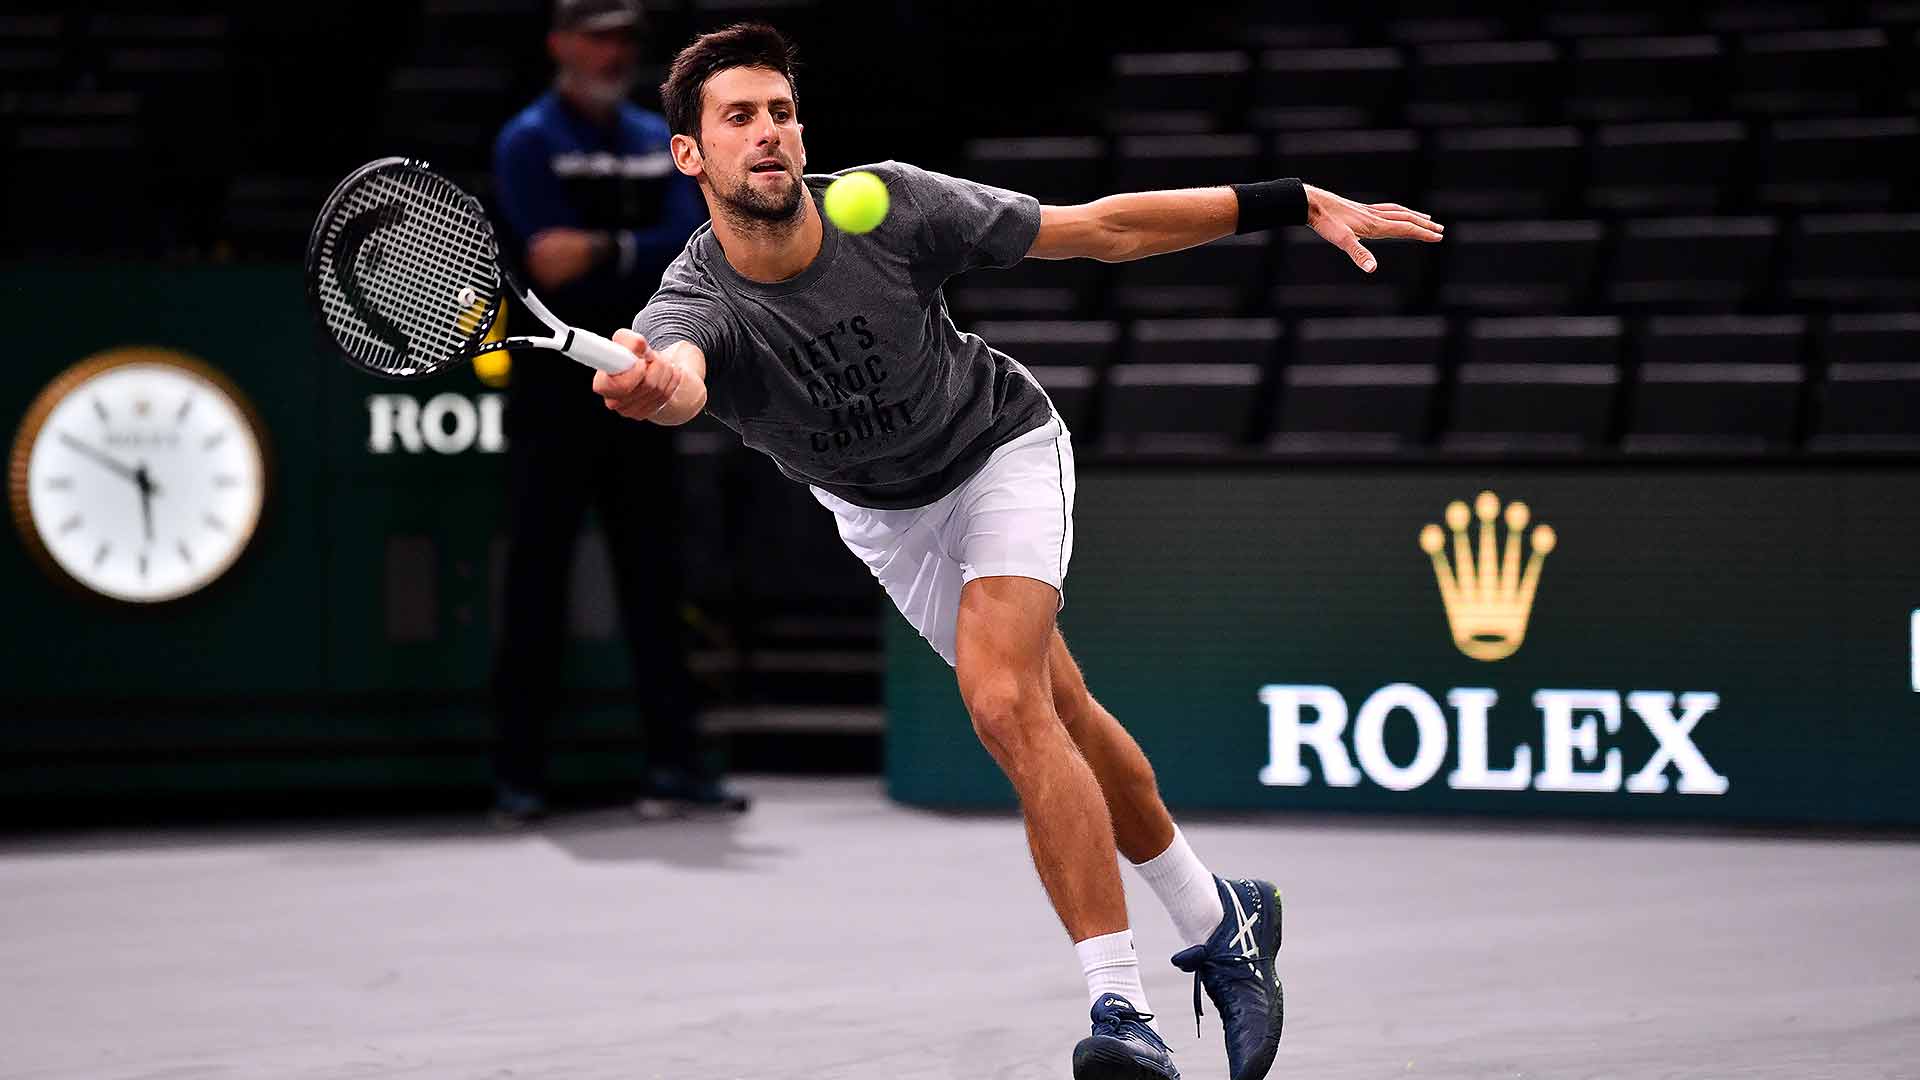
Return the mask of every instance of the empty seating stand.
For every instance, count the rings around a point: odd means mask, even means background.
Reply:
[[[1890,75],[1891,51],[1886,31],[1878,28],[1796,30],[1753,34],[1741,38],[1735,58],[1734,107],[1745,111],[1773,114],[1797,114],[1857,112],[1867,107]]]
[[[1494,41],[1435,44],[1416,48],[1405,115],[1418,126],[1475,125],[1521,125],[1545,119],[1563,94],[1557,82],[1558,47],[1551,41]]]
[[[1273,145],[1274,171],[1298,176],[1309,183],[1362,202],[1397,202],[1408,205],[1414,196],[1419,149],[1419,133],[1405,129],[1286,132],[1275,137]]]
[[[1263,370],[1254,364],[1123,364],[1110,370],[1106,383],[1101,445],[1111,451],[1149,453],[1216,453],[1232,449],[1243,440],[1257,404]]]
[[[1121,191],[1142,191],[1240,183],[1257,174],[1262,150],[1257,135],[1159,135],[1127,136],[1119,138],[1114,189]]]
[[[1614,305],[1659,310],[1698,309],[1731,310],[1756,299],[1766,289],[1778,239],[1778,226],[1771,217],[1679,217],[1628,220],[1621,229],[1606,289],[1608,301]]]
[[[1581,147],[1580,133],[1573,127],[1533,127],[1525,128],[1481,128],[1438,131],[1433,137],[1430,186],[1424,210],[1441,216],[1520,217],[1556,215],[1565,209],[1570,197]]]
[[[1440,383],[1447,328],[1444,318],[1430,316],[1301,320],[1296,329],[1291,361],[1281,372],[1279,395],[1267,441],[1269,450],[1286,453],[1362,453],[1395,451],[1422,444],[1432,423],[1435,394]]]
[[[1910,116],[1821,118],[1781,121],[1771,125],[1760,172],[1759,199],[1764,204],[1789,208],[1883,209],[1912,188],[1916,156],[1920,154],[1920,119]]]
[[[1602,125],[1595,133],[1590,150],[1588,204],[1598,209],[1619,212],[1662,212],[1715,210],[1728,200],[1726,194],[1739,176],[1738,163],[1745,136],[1745,127],[1734,120]]]
[[[1589,221],[1478,222],[1453,228],[1439,247],[1446,249],[1447,273],[1438,298],[1446,306],[1487,311],[1536,312],[1564,310],[1581,305],[1590,293],[1601,237],[1600,224]]]
[[[1915,342],[1920,340],[1920,312],[1834,315],[1820,336],[1817,349],[1825,375],[1815,401],[1813,431],[1808,445],[1815,450],[1920,452],[1920,356],[1915,353]]]
[[[1260,285],[1266,280],[1269,239],[1265,232],[1229,236],[1186,250],[1119,264],[1113,269],[1113,301],[1120,312],[1136,314],[1234,314],[1258,300]]]
[[[1221,129],[1243,107],[1251,64],[1246,52],[1235,50],[1202,52],[1124,53],[1112,57],[1111,91],[1107,113],[1108,125],[1112,130],[1134,132],[1207,132]]]
[[[1028,194],[1047,204],[1071,204],[1087,201],[1102,195],[1101,181],[1106,153],[1106,140],[1095,137],[1042,137],[969,140],[964,146],[965,178]]]
[[[1623,448],[1632,451],[1753,453],[1787,448],[1796,441],[1805,369],[1802,359],[1806,326],[1803,316],[1657,316],[1650,320],[1643,338]]]
[[[1101,444],[1109,449],[1151,453],[1216,452],[1233,448],[1246,440],[1258,408],[1269,356],[1279,337],[1278,323],[1270,319],[1145,321],[1136,325],[1127,351],[1128,359],[1107,372],[1101,426]]]
[[[1602,122],[1688,119],[1712,107],[1723,94],[1726,59],[1718,37],[1711,35],[1661,36],[1628,36],[1577,40],[1572,49],[1572,82],[1567,110],[1577,118]]]
[[[1385,117],[1401,88],[1403,64],[1399,50],[1391,48],[1311,48],[1265,50],[1255,73],[1254,102],[1249,116],[1256,126],[1273,129],[1363,128],[1373,126]]]
[[[1120,348],[1120,324],[1109,321],[1061,321],[1013,321],[981,323],[970,328],[989,344],[1027,367],[1048,393],[1070,430],[1084,437],[1092,432],[1095,396],[1099,372],[1111,362]]]
[[[1839,306],[1860,305],[1911,304],[1920,293],[1920,214],[1861,214],[1805,215],[1792,226],[1787,239],[1786,270],[1788,292],[1793,299],[1829,303]]]
[[[1452,394],[1443,445],[1454,449],[1485,452],[1574,452],[1603,444],[1609,437],[1620,379],[1622,323],[1614,317],[1489,319],[1471,319]]]

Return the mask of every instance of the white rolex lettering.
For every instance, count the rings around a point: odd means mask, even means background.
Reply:
[[[503,429],[504,394],[483,394],[478,399],[479,429],[477,448],[481,453],[503,453],[506,445]]]
[[[1449,691],[1447,700],[1457,716],[1458,767],[1447,776],[1448,787],[1463,790],[1525,790],[1531,782],[1531,748],[1524,744],[1515,748],[1512,766],[1496,771],[1489,771],[1487,737],[1488,713],[1497,700],[1497,692],[1489,688],[1456,688]]]
[[[428,400],[420,415],[420,434],[428,446],[439,453],[449,455],[463,452],[472,445],[478,431],[478,416],[472,403],[463,395],[455,393],[442,393]],[[445,423],[449,417],[453,420],[452,430],[448,430]]]
[[[1396,683],[1381,688],[1368,697],[1355,717],[1354,728],[1355,753],[1365,774],[1381,786],[1390,790],[1403,791],[1419,787],[1433,777],[1445,760],[1448,738],[1445,718],[1438,704],[1424,691],[1410,684]],[[1416,725],[1418,741],[1413,761],[1405,767],[1398,766],[1387,754],[1384,744],[1385,719],[1396,710],[1404,710],[1411,715]]]
[[[1328,786],[1349,788],[1358,784],[1362,775],[1354,766],[1341,739],[1348,722],[1347,704],[1339,692],[1330,686],[1269,684],[1260,688],[1258,696],[1268,709],[1270,761],[1259,773],[1259,781],[1266,786],[1305,786],[1313,778],[1300,759],[1303,743],[1311,747],[1317,755]],[[1303,708],[1313,709],[1319,717],[1313,724],[1302,724],[1300,715]]]
[[[1718,707],[1720,697],[1715,693],[1689,692],[1679,697],[1682,713],[1677,720],[1673,715],[1674,695],[1666,692],[1636,691],[1627,696],[1627,706],[1640,718],[1659,743],[1654,754],[1644,767],[1625,781],[1626,790],[1636,793],[1662,793],[1669,785],[1664,769],[1670,763],[1678,769],[1680,775],[1676,790],[1683,794],[1721,794],[1729,790],[1728,778],[1715,772],[1691,740],[1691,733],[1703,716]]]
[[[1582,716],[1576,724],[1576,713],[1598,713],[1607,734],[1618,734],[1620,719],[1620,698],[1614,691],[1584,690],[1539,690],[1532,700],[1543,716],[1542,770],[1535,779],[1539,790],[1587,792],[1607,792],[1619,789],[1621,768],[1619,749],[1606,750],[1604,767],[1599,772],[1575,771],[1574,753],[1577,749],[1583,762],[1590,765],[1600,757],[1598,733],[1592,716]]]
[[[374,394],[366,398],[370,422],[368,446],[370,452],[376,454],[393,453],[396,437],[403,449],[411,454],[420,452],[422,445],[419,423],[419,404],[412,396],[401,394]]]

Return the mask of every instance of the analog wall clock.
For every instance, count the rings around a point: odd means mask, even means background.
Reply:
[[[137,605],[157,604],[191,595],[220,578],[246,549],[259,523],[267,486],[266,438],[256,412],[232,383],[209,365],[176,351],[148,346],[113,349],[82,360],[53,380],[31,404],[14,439],[9,474],[11,512],[29,551],[50,575],[110,600]]]

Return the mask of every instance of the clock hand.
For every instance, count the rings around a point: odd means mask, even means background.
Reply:
[[[81,441],[67,433],[63,432],[59,436],[60,441],[69,447],[119,475],[137,484],[141,482],[135,469],[129,467],[105,453]]]
[[[151,509],[152,496],[159,490],[153,483],[147,470],[146,463],[141,461],[135,473],[135,478],[140,490],[144,529],[147,541],[152,543],[154,536]]]

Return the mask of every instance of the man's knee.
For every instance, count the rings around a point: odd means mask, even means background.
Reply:
[[[983,745],[1004,768],[1019,762],[1044,735],[1048,726],[1058,722],[1041,687],[1009,676],[1002,676],[983,681],[967,694],[966,704],[976,733]]]

